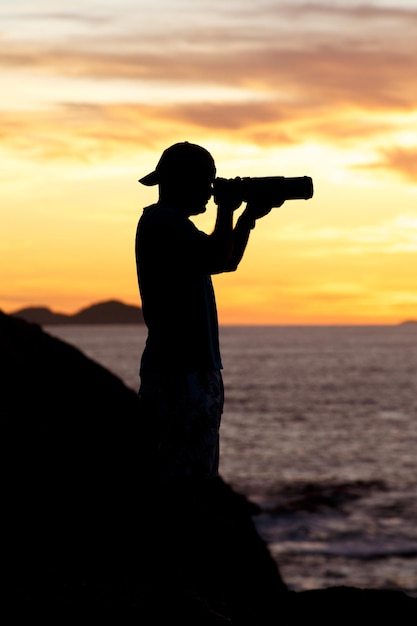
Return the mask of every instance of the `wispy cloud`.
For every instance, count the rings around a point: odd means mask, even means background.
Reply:
[[[218,140],[229,142],[232,133],[234,143],[250,144],[265,148],[295,146],[311,142],[355,149],[364,144],[368,150],[374,138],[389,137],[390,146],[385,139],[371,151],[373,158],[366,161],[359,154],[349,166],[365,171],[384,170],[396,173],[412,184],[417,183],[416,147],[395,145],[395,137],[391,136],[397,127],[397,122],[390,123],[389,116],[371,118],[365,115],[356,117],[348,111],[336,109],[326,115],[325,111],[260,102],[159,104],[95,104],[86,102],[62,104],[47,110],[5,112],[0,117],[0,135],[3,147],[13,150],[26,158],[93,161],[137,150],[138,146],[158,149],[172,138],[194,136],[210,138],[214,133]]]
[[[383,169],[397,172],[405,180],[413,184],[417,184],[417,145],[411,148],[405,147],[394,147],[381,150],[381,160],[377,162],[364,166],[370,169]]]
[[[7,16],[9,20],[18,20],[19,22],[30,21],[30,22],[37,21],[62,21],[77,22],[89,24],[94,24],[107,23],[111,22],[111,18],[108,16],[85,12],[57,11],[31,11],[27,11],[18,13],[8,12]]]
[[[347,104],[368,108],[410,108],[414,106],[417,83],[414,49],[401,51],[390,49],[368,50],[336,41],[318,46],[309,46],[308,41],[295,49],[291,41],[286,48],[282,42],[259,42],[255,49],[250,46],[239,45],[239,50],[226,50],[214,40],[208,49],[196,47],[191,51],[185,46],[166,46],[158,50],[148,48],[129,50],[130,45],[118,46],[93,46],[91,41],[83,48],[82,41],[73,46],[48,45],[30,42],[9,42],[2,39],[0,43],[1,66],[5,69],[35,71],[57,76],[81,77],[99,80],[166,81],[172,85],[179,82],[197,86],[201,84],[234,86],[262,92],[268,98],[295,104],[302,102],[312,107],[326,107]]]
[[[417,252],[417,219],[415,215],[399,214],[394,219],[381,221],[377,224],[342,227],[333,226],[318,228],[309,228],[307,232],[298,224],[293,224],[285,227],[279,232],[270,235],[281,242],[296,243],[304,242],[305,246],[304,252],[297,247],[297,254],[303,254],[307,256],[328,255],[330,251],[334,255],[340,256],[349,255],[359,256],[365,253],[381,254],[412,253],[414,256]]]
[[[348,6],[343,3],[264,2],[216,4],[217,13],[203,1],[198,14],[188,2],[181,5],[178,19],[167,23],[150,3],[144,6],[148,29],[133,11],[122,36],[117,16],[110,13],[84,11],[76,2],[71,12],[47,11],[22,14],[25,19],[98,22],[110,24],[105,36],[100,30],[83,34],[76,31],[72,38],[0,37],[0,64],[8,75],[15,74],[16,95],[19,91],[19,74],[26,83],[30,75],[39,110],[13,111],[10,104],[0,120],[0,133],[5,145],[21,151],[30,150],[44,158],[61,156],[76,158],[81,140],[90,146],[90,157],[126,149],[134,141],[157,142],[170,124],[185,133],[190,129],[203,134],[215,131],[219,136],[233,131],[234,138],[264,146],[288,146],[310,141],[348,147],[376,143],[367,160],[358,159],[357,166],[369,170],[378,168],[397,172],[410,182],[416,182],[416,145],[402,146],[394,135],[399,125],[393,114],[402,114],[404,128],[416,107],[417,77],[415,70],[417,9],[371,5]],[[35,92],[36,81],[48,81],[63,88]],[[42,136],[42,141],[33,146],[30,139]],[[104,102],[106,89],[114,102]],[[73,101],[61,102],[72,95]]]
[[[7,37],[3,34],[1,55],[3,66],[32,68],[69,76],[79,75],[102,79],[119,78],[221,83],[240,85],[250,83],[252,87],[273,92],[298,85],[301,93],[322,93],[330,88],[334,96],[339,92],[342,98],[353,91],[374,94],[373,103],[385,95],[383,101],[402,102],[397,88],[405,75],[414,86],[412,67],[415,60],[415,30],[417,23],[417,9],[392,8],[370,5],[351,6],[323,3],[277,3],[261,2],[246,4],[231,2],[206,8],[205,3],[199,3],[197,9],[186,3],[178,8],[176,19],[168,12],[148,21],[139,13],[125,14],[122,29],[117,17],[113,16],[114,27],[105,33],[90,31],[84,34],[78,32],[58,40],[51,33],[49,37]],[[37,13],[37,20],[53,19],[112,22],[110,15],[89,13],[88,9],[83,13]],[[36,19],[36,14],[29,13],[25,18]]]

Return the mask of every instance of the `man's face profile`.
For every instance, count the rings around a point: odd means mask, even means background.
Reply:
[[[200,169],[194,172],[191,167],[185,175],[183,173],[174,177],[168,177],[161,181],[161,189],[163,200],[173,202],[176,207],[187,215],[197,215],[205,212],[207,204],[211,197],[213,192],[213,184],[215,175],[211,169],[209,171]]]
[[[190,180],[184,185],[184,199],[190,211],[190,215],[197,215],[206,211],[206,206],[212,195],[214,178],[212,172],[209,173],[199,172],[191,176]]]

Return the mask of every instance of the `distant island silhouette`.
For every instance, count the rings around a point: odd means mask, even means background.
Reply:
[[[126,304],[117,300],[103,301],[105,302],[96,303],[84,308],[73,314],[65,314],[53,311],[49,308],[44,306],[37,306],[22,308],[9,314],[13,317],[17,317],[31,323],[35,323],[41,326],[56,325],[125,325],[145,324],[141,307]],[[411,319],[399,322],[397,326],[417,327],[417,320]]]
[[[47,307],[42,306],[24,308],[11,313],[11,317],[17,317],[31,323],[35,323],[41,326],[56,325],[99,325],[112,324],[116,325],[129,324],[143,324],[144,320],[141,308],[133,305],[128,305],[116,300],[110,300],[103,302],[94,304],[82,309],[71,315],[54,312]]]

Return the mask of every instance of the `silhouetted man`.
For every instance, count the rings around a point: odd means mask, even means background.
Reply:
[[[198,230],[189,217],[206,212],[206,206],[212,195],[216,171],[214,160],[208,151],[197,145],[185,142],[175,144],[164,151],[154,171],[138,181],[147,186],[159,185],[159,198],[157,203],[145,208],[138,224],[136,238],[136,263],[144,318],[148,329],[148,335],[140,366],[140,396],[154,436],[157,467],[161,481],[189,478],[199,479],[217,476],[219,463],[219,430],[224,398],[216,303],[211,278],[212,274],[236,270],[246,248],[250,231],[254,227],[256,219],[269,213],[272,207],[249,202],[233,227],[233,213],[242,203],[233,193],[225,194],[219,202],[215,227],[211,235]]]

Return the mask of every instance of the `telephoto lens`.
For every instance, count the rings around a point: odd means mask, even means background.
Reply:
[[[237,177],[232,179],[216,178],[214,185],[214,198],[216,203],[219,204],[223,201],[232,199],[238,202],[250,202],[261,201],[273,207],[280,206],[284,200],[299,199],[310,199],[313,195],[313,183],[312,178],[307,176],[299,177],[269,176],[271,177]]]
[[[270,204],[275,206],[275,202],[279,206],[283,200],[298,199],[310,199],[313,195],[313,183],[311,178],[307,176],[296,177],[272,176],[270,177],[259,177],[261,178],[252,177],[242,178],[242,200],[247,201],[257,199],[261,199]]]

